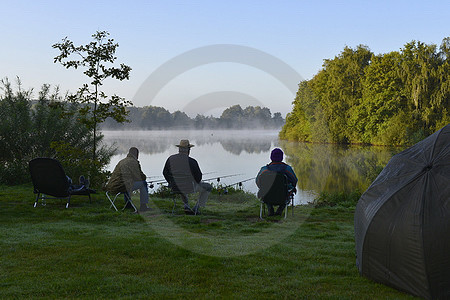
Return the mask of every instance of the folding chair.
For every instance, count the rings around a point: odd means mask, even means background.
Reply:
[[[292,208],[292,214],[294,214],[294,202],[293,191],[289,190],[289,186],[287,178],[284,174],[271,171],[266,171],[259,176],[260,188],[258,192],[258,196],[260,199],[260,218],[263,219],[263,209],[265,215],[265,204],[278,205],[285,205],[285,219],[287,216],[289,204]]]
[[[72,195],[81,195],[88,196],[91,203],[91,198],[90,194],[96,192],[85,185],[72,185],[70,179],[66,175],[62,166],[56,159],[50,158],[35,158],[29,162],[29,169],[34,188],[33,192],[37,194],[34,205],[36,207],[41,196],[43,206],[45,203],[45,199],[67,199],[66,208],[69,208],[70,200]]]
[[[189,201],[189,195],[195,193],[195,184],[190,178],[188,179],[187,180],[186,176],[181,176],[179,177],[174,177],[173,182],[169,183],[169,187],[171,191],[172,195],[173,202],[172,215],[174,214],[176,207],[176,202],[179,195],[184,205],[183,197],[188,203]],[[197,208],[194,211],[194,215],[197,215],[199,213],[198,200],[195,206],[193,206]]]
[[[122,211],[126,209],[128,204],[133,208],[135,213],[139,211],[138,210],[132,201],[131,198],[130,194],[126,191],[113,192],[114,196],[110,195],[110,191],[106,191],[106,195],[111,204],[110,207],[111,209],[111,207],[118,211],[117,206],[116,208],[115,202],[119,195],[124,195],[125,203],[124,208],[123,206]]]

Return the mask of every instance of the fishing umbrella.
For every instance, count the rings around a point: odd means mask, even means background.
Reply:
[[[422,141],[394,156],[371,185],[359,199],[354,216],[357,264],[360,274],[376,281],[427,299],[450,299],[450,123],[441,129]]]

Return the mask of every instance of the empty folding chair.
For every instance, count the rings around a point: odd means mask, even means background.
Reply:
[[[46,199],[67,199],[66,207],[68,209],[72,195],[81,195],[88,196],[91,202],[91,193],[96,193],[85,184],[75,185],[72,184],[70,178],[66,175],[60,162],[52,158],[35,158],[29,162],[29,169],[34,189],[34,193],[37,194],[34,205],[36,207],[40,198],[41,198],[43,205]]]

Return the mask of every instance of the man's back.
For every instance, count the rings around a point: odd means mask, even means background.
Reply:
[[[298,180],[292,168],[288,165],[282,162],[271,162],[271,163],[261,168],[261,169],[257,176],[256,182],[259,187],[259,176],[263,173],[267,171],[271,171],[284,174],[286,175],[288,180],[290,184],[294,187],[296,186]]]
[[[170,156],[167,160],[163,170],[163,174],[168,183],[178,190],[186,192],[191,191],[193,182],[199,183],[202,178],[202,174],[196,160],[190,157],[187,154],[179,153]]]
[[[122,192],[126,191],[131,192],[134,182],[139,181],[146,181],[146,175],[142,172],[140,164],[136,157],[129,153],[126,157],[119,161],[112,173],[107,185],[107,190],[114,192]]]

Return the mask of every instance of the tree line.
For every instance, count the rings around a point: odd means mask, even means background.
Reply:
[[[170,112],[166,109],[162,107],[153,106],[137,107],[127,107],[129,122],[123,123],[118,123],[109,117],[101,126],[102,129],[117,130],[138,129],[149,130],[174,129],[256,129],[261,128],[268,129],[272,128],[279,129],[284,125],[285,120],[279,112],[272,114],[269,108],[257,106],[249,106],[243,109],[240,105],[234,105],[224,110],[220,117],[206,116],[198,114],[195,118],[191,118],[185,113],[180,111]]]
[[[325,59],[323,67],[311,80],[300,81],[292,112],[286,116],[286,123],[279,134],[281,139],[310,142],[335,143],[355,143],[381,145],[408,145],[417,142],[449,123],[450,73],[450,36],[443,39],[439,48],[434,44],[426,44],[419,41],[411,41],[398,51],[375,55],[367,46],[359,45],[354,49],[347,47],[333,59]]]

